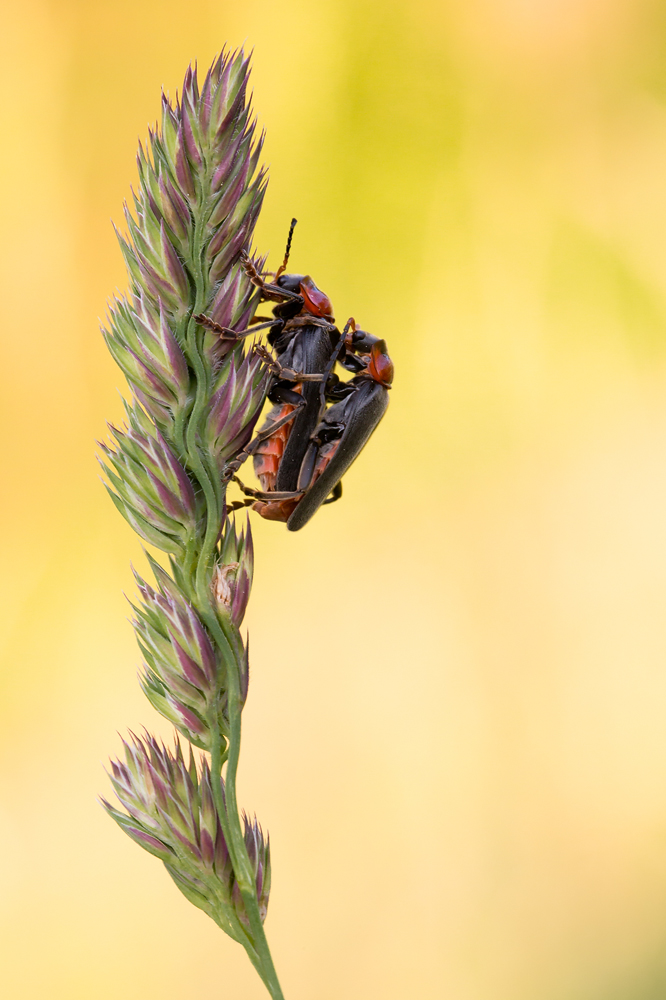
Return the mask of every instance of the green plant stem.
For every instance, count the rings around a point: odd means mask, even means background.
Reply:
[[[204,461],[197,443],[197,436],[210,394],[209,376],[197,340],[197,325],[193,317],[201,312],[204,306],[206,293],[202,261],[202,233],[206,221],[200,218],[195,224],[193,236],[192,255],[196,270],[195,279],[196,295],[186,334],[188,348],[196,379],[196,391],[194,403],[187,426],[185,437],[189,461],[203,490],[206,502],[206,522],[205,535],[199,557],[196,575],[196,591],[200,592],[209,574],[215,547],[220,529],[224,500],[223,492],[218,473]]]
[[[210,393],[209,377],[197,341],[197,325],[192,317],[203,310],[205,297],[205,282],[202,263],[202,233],[204,221],[200,218],[195,225],[192,246],[192,259],[195,266],[196,296],[187,331],[187,344],[196,379],[196,394],[185,432],[185,440],[189,462],[203,490],[206,503],[206,528],[197,561],[193,588],[199,612],[213,635],[227,667],[226,682],[230,727],[229,746],[225,790],[226,804],[222,796],[221,781],[223,763],[222,740],[217,714],[209,721],[212,738],[211,755],[211,773],[213,798],[250,925],[250,941],[244,931],[241,942],[274,1000],[284,1000],[262,923],[256,893],[256,885],[244,838],[238,806],[235,785],[241,739],[241,709],[238,637],[226,634],[211,604],[211,569],[224,507],[224,488],[215,469],[207,467],[197,443],[197,435]]]
[[[191,407],[188,405],[179,408],[176,414],[174,424],[174,439],[176,443],[180,459],[182,459],[186,454],[187,449],[186,444],[185,429],[186,423]]]
[[[241,741],[241,713],[239,700],[233,702],[230,696],[229,702],[230,726],[229,755],[227,765],[225,789],[231,837],[240,841],[241,853],[240,860],[246,869],[246,879],[237,878],[249,920],[256,948],[262,958],[267,976],[267,985],[274,1000],[283,1000],[283,996],[268,944],[259,910],[255,881],[250,864],[241,827],[236,794],[236,774]]]
[[[241,741],[241,705],[238,666],[227,671],[227,691],[230,725],[230,734],[227,767],[225,778],[225,801],[222,797],[221,784],[216,779],[220,776],[222,767],[221,738],[218,727],[212,728],[211,770],[214,801],[229,850],[235,875],[249,921],[254,946],[262,964],[262,978],[274,1000],[284,1000],[261,919],[256,892],[256,885],[245,843],[236,796],[236,777]],[[216,616],[209,612],[205,617],[208,626],[218,642],[223,638],[225,643],[229,643]]]
[[[265,985],[269,988],[265,978],[261,959],[253,945],[247,932],[238,919],[227,918],[226,925],[224,920],[219,918],[214,917],[215,921],[220,928],[234,940],[241,944],[245,949],[249,959]]]

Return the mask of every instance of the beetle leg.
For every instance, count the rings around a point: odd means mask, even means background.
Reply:
[[[233,512],[237,510],[245,508],[252,505],[255,502],[252,498],[240,501],[227,502],[226,507],[227,513]]]
[[[367,366],[365,362],[357,355],[347,352],[344,358],[340,362],[343,367],[354,374],[357,374],[364,370]]]
[[[276,285],[265,282],[262,276],[256,269],[246,252],[240,253],[240,263],[245,273],[255,287],[259,288],[264,298],[276,301],[302,299],[302,296]]]
[[[257,433],[255,437],[245,449],[239,452],[233,460],[228,463],[222,477],[222,482],[228,482],[235,474],[240,467],[258,448],[262,441],[272,436],[275,431],[285,424],[293,420],[305,403],[303,399],[292,411],[275,421],[267,427]]]
[[[302,382],[309,381],[316,382],[321,380],[327,378],[327,374],[306,373],[282,366],[274,357],[269,350],[262,345],[256,345],[254,349],[254,353],[262,358],[272,373],[278,380],[290,382]]]
[[[251,335],[259,330],[270,329],[283,326],[283,320],[279,319],[272,319],[258,322],[242,331],[236,331],[230,330],[225,331],[232,334],[237,338],[242,338]]]
[[[296,371],[292,369],[280,367],[278,374],[280,379],[293,382],[303,382],[307,381],[318,382],[322,381],[326,379],[326,373],[307,373]]]
[[[278,297],[283,300],[303,300],[303,296],[298,293],[293,292],[280,286],[264,282],[262,278],[262,283],[258,286],[266,299],[274,300]]]
[[[223,326],[203,314],[199,314],[193,317],[198,324],[211,331],[218,334],[223,339],[232,339],[237,340],[251,335],[259,330],[270,328],[284,324],[282,320],[269,320],[258,323],[242,331],[237,331]]]
[[[322,382],[320,393],[320,409],[316,426],[321,422],[326,409],[326,396],[328,383],[336,362],[343,347],[350,329],[355,327],[355,322],[353,318],[350,318],[345,325],[344,329],[327,365]]]
[[[346,382],[341,381],[329,388],[329,392],[327,393],[327,397],[330,402],[339,402],[351,395],[358,389],[358,383],[353,379]]]
[[[234,475],[232,479],[239,487],[248,498],[270,501],[276,501],[296,499],[302,497],[304,490],[290,491],[263,491],[248,487],[240,480],[238,476]]]
[[[333,489],[331,493],[327,499],[323,501],[322,506],[335,502],[342,497],[342,481],[339,481]]]
[[[294,383],[278,381],[270,389],[267,397],[271,402],[287,404],[294,406],[303,406],[303,397],[300,391],[293,388]]]

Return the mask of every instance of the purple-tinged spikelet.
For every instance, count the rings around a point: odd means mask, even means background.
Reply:
[[[198,766],[190,750],[189,762],[185,761],[180,743],[177,739],[173,751],[146,733],[143,739],[133,735],[129,741],[123,741],[124,758],[111,762],[110,778],[117,798],[127,812],[122,812],[103,800],[103,804],[108,813],[135,842],[165,862],[174,880],[184,894],[215,919],[233,925],[234,919],[249,927],[244,903],[234,876],[229,852],[215,808],[211,784],[213,780],[208,763],[204,758]],[[269,844],[256,820],[243,815],[244,837],[254,879],[261,917],[265,919],[270,889],[270,857]],[[218,777],[222,795],[224,799],[224,780]]]
[[[229,614],[238,628],[242,622],[249,598],[253,575],[254,561],[254,552],[250,522],[248,517],[245,530],[237,531],[235,521],[228,518],[219,546],[219,556],[213,576],[213,594],[220,614]]]
[[[262,829],[255,818],[251,821],[247,815],[243,813],[244,837],[253,873],[259,910],[262,922],[266,916],[270,891],[271,874],[270,861],[270,846],[268,837],[264,838]],[[242,923],[249,927],[249,923],[245,910],[244,903],[237,884],[232,888],[232,896],[236,910]]]
[[[193,744],[203,749],[210,749],[212,743],[211,726],[213,720],[225,741],[228,736],[225,682],[225,666],[206,629],[192,606],[171,578],[153,559],[148,557],[159,585],[156,590],[135,573],[142,604],[133,605],[136,616],[134,622],[137,637],[144,659],[145,671],[141,681],[144,692],[155,709],[172,723]]]
[[[233,346],[208,331],[199,331],[200,349],[187,334],[193,311],[202,311],[226,325],[246,326],[255,311],[259,295],[237,263],[242,250],[249,251],[252,234],[262,202],[266,183],[265,172],[258,167],[262,138],[256,139],[256,127],[247,98],[248,60],[239,52],[220,55],[207,74],[200,93],[196,70],[187,70],[180,99],[173,103],[163,94],[161,126],[150,132],[146,147],[140,146],[138,157],[139,183],[131,210],[125,206],[126,236],[118,235],[131,283],[131,295],[113,300],[105,336],[110,350],[134,390],[158,424],[170,426],[172,417],[185,407],[199,348],[213,370]]]
[[[154,304],[142,290],[138,290],[132,299],[116,298],[110,313],[108,330],[103,331],[109,349],[133,389],[159,407],[157,413],[149,406],[151,416],[159,416],[158,423],[169,426],[171,415],[186,406],[190,384],[190,375],[185,357],[167,317],[161,298]]]
[[[238,453],[249,441],[259,416],[268,386],[268,368],[257,355],[251,353],[243,355],[236,349],[228,357],[219,369],[213,388],[204,434],[204,440],[209,451],[222,472],[227,461]]]
[[[131,407],[126,407],[129,426],[124,431],[110,425],[116,448],[100,444],[106,462],[102,465],[112,487],[109,491],[116,506],[140,535],[148,542],[167,552],[176,553],[182,551],[188,540],[197,530],[198,509],[193,486],[185,469],[178,460],[161,432],[139,406]]]
[[[248,298],[248,282],[246,272],[235,267],[229,271],[216,287],[206,313],[218,324],[224,327],[239,330],[247,328],[258,303],[258,294]],[[206,329],[203,340],[203,349],[208,359],[215,369],[232,348],[234,342],[226,340]],[[265,258],[251,260],[257,272],[262,272],[265,265]]]
[[[126,208],[127,238],[120,237],[122,249],[135,286],[157,309],[161,304],[178,335],[182,335],[183,321],[194,302],[196,280],[203,271],[206,296],[199,304],[205,311],[226,312],[234,322],[242,321],[253,313],[258,295],[237,265],[240,250],[248,249],[265,191],[265,172],[257,169],[263,138],[256,140],[256,127],[247,98],[248,61],[242,53],[222,54],[207,73],[200,92],[196,70],[187,70],[180,99],[173,103],[163,93],[161,127],[151,131],[145,148],[141,145],[138,156],[139,187],[134,196],[133,214]]]

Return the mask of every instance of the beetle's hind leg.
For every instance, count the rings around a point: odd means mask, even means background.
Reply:
[[[281,417],[259,431],[247,447],[238,453],[227,465],[222,477],[222,483],[227,482],[233,478],[242,464],[255,453],[261,443],[272,435],[278,429],[295,418],[306,401],[300,396],[298,404],[294,404],[294,409],[290,412]]]
[[[339,481],[335,486],[326,500],[324,500],[322,506],[335,502],[342,497],[342,481]]]
[[[245,485],[238,476],[233,475],[232,479],[239,487],[244,494],[250,499],[239,504],[244,507],[253,500],[276,501],[298,499],[302,497],[304,492],[303,490],[291,491],[262,491]]]
[[[226,507],[227,514],[234,512],[238,510],[246,508],[251,505],[255,502],[253,498],[249,498],[242,501],[227,502]]]
[[[222,340],[239,340],[255,333],[262,329],[266,329],[284,325],[284,321],[280,319],[269,320],[258,322],[244,330],[238,331],[222,326],[209,317],[204,314],[199,314],[193,317],[195,322],[214,333],[218,334]]]

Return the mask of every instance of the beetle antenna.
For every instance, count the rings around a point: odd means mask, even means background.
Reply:
[[[285,272],[288,263],[294,230],[297,223],[297,219],[292,218],[289,231],[284,258],[282,263],[275,275],[274,279],[276,282],[280,275]]]

